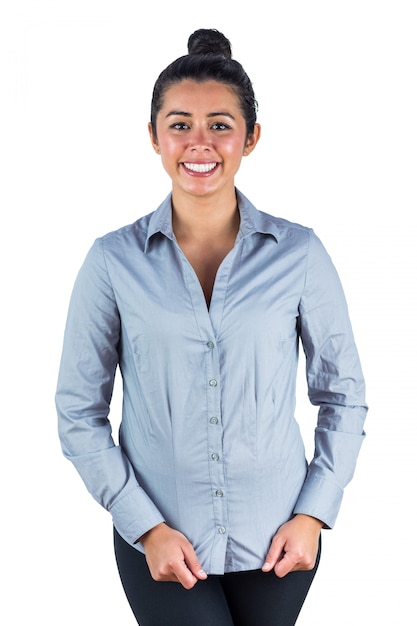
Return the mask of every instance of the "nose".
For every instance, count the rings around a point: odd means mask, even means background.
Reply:
[[[206,151],[211,149],[212,143],[210,133],[208,127],[197,127],[192,130],[189,136],[189,147],[194,151]]]

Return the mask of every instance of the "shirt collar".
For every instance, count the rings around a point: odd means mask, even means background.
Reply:
[[[237,202],[240,215],[240,225],[237,240],[245,238],[255,233],[268,234],[273,236],[278,243],[279,239],[279,228],[276,222],[270,215],[261,212],[236,188]],[[150,241],[153,236],[160,233],[173,241],[175,238],[172,227],[172,206],[171,202],[172,194],[170,193],[151,216],[149,223],[147,237],[145,245],[145,253],[147,252]]]

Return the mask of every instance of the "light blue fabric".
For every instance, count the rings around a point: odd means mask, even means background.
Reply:
[[[364,434],[363,425],[367,409],[363,377],[340,280],[323,245],[311,229],[259,212],[241,193],[237,192],[241,222],[236,244],[218,269],[209,311],[198,278],[176,242],[172,229],[170,195],[155,212],[95,241],[77,277],[70,303],[56,397],[63,454],[72,461],[92,495],[111,513],[118,532],[131,543],[162,520],[187,535],[208,574],[261,568],[273,535],[295,512],[316,516],[330,528],[334,525],[346,484],[351,480]],[[314,459],[307,465],[302,438],[294,415],[299,339],[306,354],[308,390],[311,402],[319,407]],[[115,373],[118,365],[123,378],[124,399],[119,445],[114,444],[108,417]]]

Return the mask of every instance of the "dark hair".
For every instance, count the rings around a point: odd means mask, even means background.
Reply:
[[[232,58],[231,45],[229,40],[216,29],[199,29],[188,38],[188,54],[177,59],[168,66],[159,76],[154,87],[151,106],[151,119],[152,131],[156,137],[156,118],[163,105],[163,101],[166,91],[173,85],[185,80],[192,80],[198,82],[204,82],[212,80],[222,83],[234,90],[238,99],[242,113],[245,119],[248,137],[253,133],[257,115],[257,103],[251,81],[240,63]]]

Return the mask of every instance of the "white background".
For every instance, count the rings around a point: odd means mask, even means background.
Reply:
[[[254,83],[263,135],[255,152],[244,163],[236,184],[261,209],[313,227],[331,254],[344,284],[367,382],[369,410],[366,439],[352,484],[348,487],[335,530],[324,532],[322,563],[298,624],[328,626],[415,623],[415,585],[416,539],[414,511],[416,492],[416,225],[416,22],[411,1],[357,0],[195,3],[89,0],[5,0],[0,8],[0,56],[1,348],[1,518],[2,624],[133,625],[134,621],[120,586],[113,555],[110,516],[92,500],[72,466],[62,457],[56,431],[54,394],[68,299],[75,275],[93,239],[154,209],[169,191],[169,181],[147,137],[151,91],[158,73],[175,58],[185,53],[188,35],[199,27],[217,27],[231,39],[235,58],[241,61]],[[299,419],[309,432],[308,450],[316,413],[306,404],[304,386],[300,384]],[[118,420],[118,390],[113,415]]]

